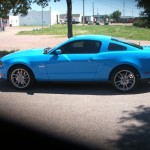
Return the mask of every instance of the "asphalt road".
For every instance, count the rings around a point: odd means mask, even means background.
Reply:
[[[37,84],[31,89],[23,91],[16,90],[4,81],[0,81],[0,146],[15,148],[29,148],[33,147],[34,149],[38,148],[42,149],[76,149],[74,150],[83,149],[92,150],[96,149],[101,150],[107,149],[108,150],[149,150],[150,148],[150,84],[148,83],[140,85],[134,92],[127,94],[120,93],[116,91],[108,84],[103,83],[99,84],[55,84],[51,83],[45,84]]]

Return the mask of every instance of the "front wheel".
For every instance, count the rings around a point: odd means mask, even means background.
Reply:
[[[9,81],[15,88],[22,89],[26,89],[32,85],[34,81],[34,78],[32,73],[28,68],[21,66],[17,66],[13,68],[12,68],[9,74]]]
[[[113,73],[111,77],[111,81],[114,87],[118,90],[122,92],[128,92],[134,89],[137,85],[139,81],[139,79],[138,75],[134,69],[127,67],[124,68],[116,69]]]

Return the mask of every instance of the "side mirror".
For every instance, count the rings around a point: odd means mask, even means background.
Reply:
[[[61,49],[57,49],[55,52],[55,54],[58,54],[56,55],[62,54],[62,50]]]

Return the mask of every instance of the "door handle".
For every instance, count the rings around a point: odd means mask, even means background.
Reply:
[[[90,62],[95,60],[95,59],[91,57],[87,60]]]

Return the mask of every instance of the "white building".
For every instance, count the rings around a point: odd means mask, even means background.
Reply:
[[[93,21],[93,16],[84,16],[84,22],[87,23]],[[83,15],[82,17],[82,22],[83,20]]]
[[[22,26],[41,26],[42,24],[42,20],[43,22],[43,26],[46,26],[56,24],[58,21],[58,16],[56,12],[50,11],[31,11],[25,16],[19,16],[19,25]]]
[[[12,16],[12,15],[11,13],[9,17],[7,18],[9,18],[7,22],[7,27],[8,25],[11,26],[47,26],[55,24],[57,24],[62,21],[67,21],[67,14],[60,14],[50,10],[48,11],[29,11],[27,15],[25,16],[17,15],[19,16]],[[72,14],[72,21],[81,22],[82,22],[82,18],[80,14]]]
[[[72,21],[82,22],[82,20],[80,14],[72,14]],[[59,17],[59,21],[64,20],[62,21],[67,21],[67,14],[60,14]]]
[[[8,18],[9,22],[7,25],[9,24],[11,26],[19,26],[19,16],[9,16],[9,20]]]

